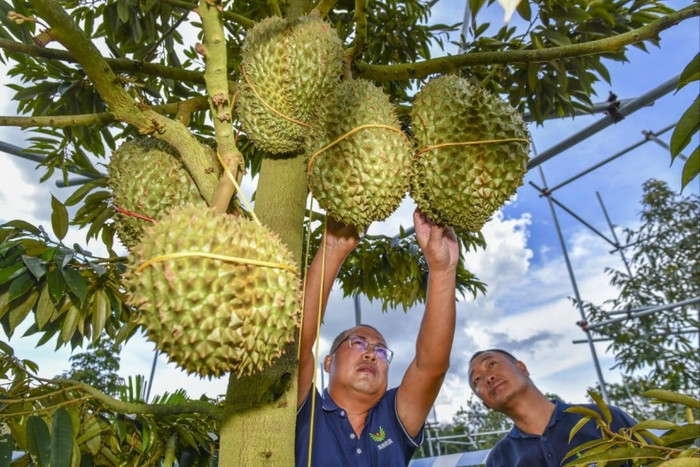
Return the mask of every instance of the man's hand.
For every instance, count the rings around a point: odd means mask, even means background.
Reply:
[[[356,247],[359,242],[360,237],[356,228],[342,223],[336,220],[332,216],[327,216],[326,235],[325,239],[327,248],[332,248],[336,250],[345,252],[346,254],[350,252]]]
[[[431,272],[446,271],[455,271],[459,260],[459,246],[456,235],[451,227],[436,224],[427,218],[427,216],[417,209],[413,216],[417,240],[425,256],[429,268]]]

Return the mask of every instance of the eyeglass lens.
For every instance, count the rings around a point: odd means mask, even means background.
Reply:
[[[372,346],[374,348],[374,352],[378,359],[385,361],[390,362],[393,356],[393,352],[389,349],[381,345],[375,344],[371,344],[362,338],[353,336],[349,338],[349,342],[352,349],[357,351],[362,352],[366,351],[368,347]]]

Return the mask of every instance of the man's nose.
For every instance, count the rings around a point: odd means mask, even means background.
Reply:
[[[486,377],[486,384],[489,385],[492,383],[495,377],[493,374],[491,374]]]
[[[372,361],[376,360],[376,356],[374,348],[369,347],[364,351],[363,355],[363,359],[368,360],[372,360]]]

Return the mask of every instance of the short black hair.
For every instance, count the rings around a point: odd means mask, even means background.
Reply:
[[[471,357],[469,361],[470,366],[471,364],[475,358],[482,354],[489,352],[495,352],[500,353],[507,356],[509,358],[514,362],[518,361],[519,360],[512,355],[512,354],[505,350],[498,348],[491,348],[489,349],[481,350],[474,353]]]
[[[359,327],[365,327],[373,330],[383,336],[379,330],[374,327],[370,325],[364,324],[359,324],[343,331],[339,334],[336,337],[333,341],[329,354],[333,354],[337,349],[343,341],[345,341],[352,331]]]

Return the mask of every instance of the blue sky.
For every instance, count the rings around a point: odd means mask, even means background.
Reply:
[[[575,323],[581,318],[568,299],[573,293],[548,204],[527,182],[542,184],[538,170],[530,171],[516,196],[483,229],[489,244],[485,251],[467,256],[467,267],[489,284],[489,293],[474,300],[469,297],[458,304],[458,327],[450,372],[436,404],[437,420],[446,423],[470,395],[465,377],[466,363],[472,352],[487,346],[503,346],[516,353],[529,367],[536,383],[546,392],[556,393],[573,402],[583,399],[587,388],[597,381],[588,346],[572,344],[572,340],[585,337]],[[650,142],[557,191],[555,197],[606,235],[610,234],[595,193],[599,192],[615,225],[633,228],[639,217],[642,182],[652,177],[666,180],[673,189],[680,189],[681,163],[670,166],[670,154],[654,142]],[[676,95],[669,94],[541,165],[551,187],[642,139],[642,130],[657,131],[676,121],[698,94],[697,82]],[[606,100],[610,90],[621,99],[636,98],[679,74],[699,50],[700,19],[695,18],[662,33],[660,50],[650,46],[648,54],[631,49],[628,64],[610,63],[612,85],[599,83],[597,102]],[[0,220],[19,218],[49,226],[49,194],[65,200],[72,190],[58,188],[52,183],[39,184],[34,164],[0,152]],[[615,295],[603,271],[605,267],[622,267],[618,256],[609,254],[611,248],[568,214],[557,210],[582,299],[599,303]],[[380,328],[396,355],[390,374],[390,385],[397,385],[411,358],[422,307],[382,314],[378,304],[361,299],[363,320]],[[547,121],[544,125],[530,127],[534,143],[539,153],[601,118],[601,115]],[[171,380],[178,378],[194,398],[201,393],[223,394],[226,382],[186,378],[160,356],[153,392],[172,390]],[[323,356],[335,334],[354,324],[354,302],[334,290],[320,340],[320,351]],[[17,335],[10,341],[20,356],[38,361],[46,377],[69,367],[67,350],[52,354],[52,344],[35,351],[33,339],[19,339]],[[153,355],[153,344],[138,339],[128,344],[122,354],[122,375],[149,374]],[[413,204],[408,198],[387,221],[370,226],[369,233],[396,234],[398,225],[409,226]],[[433,22],[453,22],[463,17],[463,3],[444,0],[435,7]],[[608,370],[615,364],[612,356],[605,353],[605,344],[596,345],[606,381],[620,381],[620,372]],[[0,126],[0,141],[21,146],[25,133]],[[5,88],[0,91],[0,115],[16,114]],[[68,243],[83,243],[84,233],[73,232]],[[502,13],[495,4],[491,13],[494,22],[501,21]],[[686,190],[698,190],[697,179]],[[671,131],[659,138],[669,142]]]

